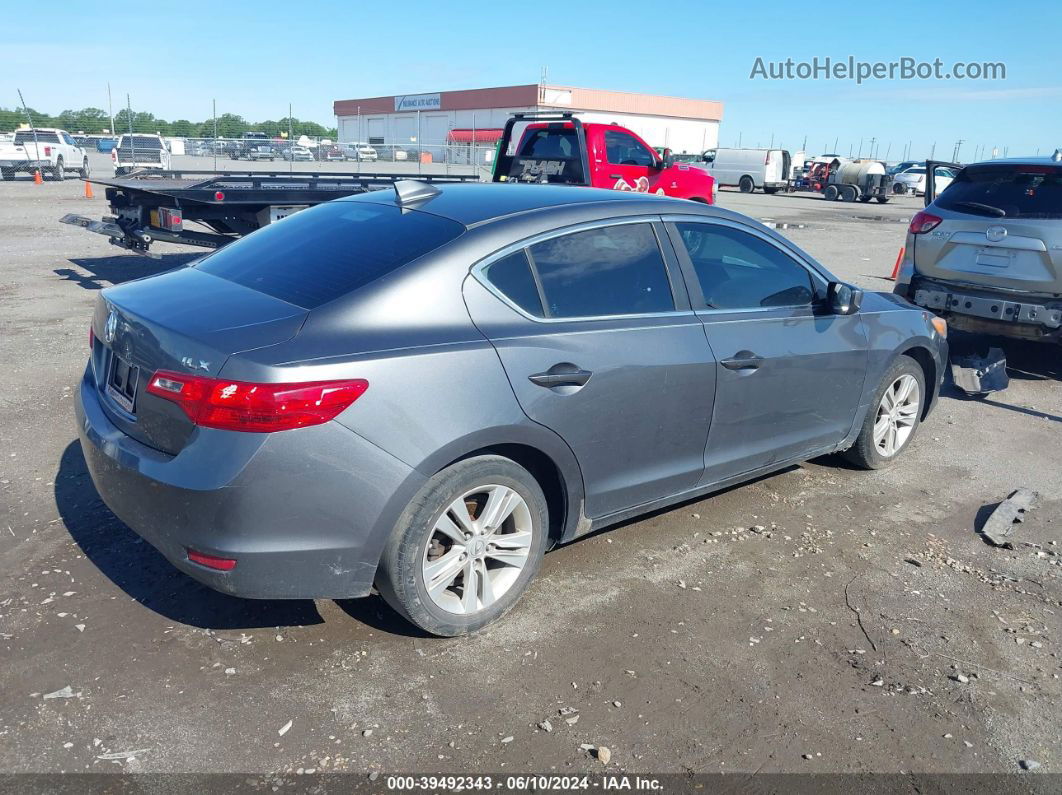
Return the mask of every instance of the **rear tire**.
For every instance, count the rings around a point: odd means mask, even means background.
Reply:
[[[829,201],[833,201],[837,200],[839,193],[838,188],[834,185],[828,185],[825,189],[823,195],[825,200]]]
[[[0,169],[0,176],[4,181],[15,180],[15,169],[11,168]]]
[[[753,180],[750,176],[746,175],[739,180],[739,190],[743,193],[751,193],[755,191],[755,185]]]
[[[82,167],[79,171],[79,176],[83,179],[88,179],[90,175],[90,169],[89,162],[87,157],[84,157]]]
[[[843,202],[853,202],[857,200],[859,193],[855,187],[851,185],[844,185],[840,190],[840,197]]]
[[[65,170],[62,156],[58,156],[55,166],[52,167],[51,171],[52,179],[59,182],[63,181],[65,177]]]
[[[382,555],[377,575],[377,587],[385,600],[412,623],[431,634],[448,637],[469,634],[498,619],[514,606],[539,567],[546,547],[549,524],[548,508],[542,489],[529,472],[509,459],[492,454],[461,460],[433,476],[412,499],[400,517]],[[505,507],[500,525],[487,516],[492,505]],[[449,565],[438,565],[449,559]]]
[[[843,455],[850,462],[864,469],[880,469],[892,465],[916,436],[927,397],[923,369],[910,357],[901,355],[892,365],[881,380],[856,441]]]
[[[876,196],[876,201],[881,204],[884,204],[889,202],[889,197],[887,196],[878,196],[877,198]]]

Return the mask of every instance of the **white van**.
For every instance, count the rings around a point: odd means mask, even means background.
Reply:
[[[778,149],[753,149],[720,148],[706,151],[703,156],[703,166],[716,180],[718,186],[738,186],[743,193],[750,193],[757,189],[761,189],[766,193],[773,193],[786,186],[791,175],[792,160],[789,151]]]

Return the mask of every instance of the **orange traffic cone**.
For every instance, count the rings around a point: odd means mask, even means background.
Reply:
[[[894,281],[896,280],[905,252],[905,247],[901,246],[899,250],[898,254],[890,279]]]
[[[39,185],[43,182],[40,170],[38,168],[34,173],[34,183]]]
[[[93,199],[94,197],[90,181],[85,180],[84,197],[87,199]]]

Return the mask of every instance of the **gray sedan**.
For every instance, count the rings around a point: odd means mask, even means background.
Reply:
[[[363,194],[302,211],[177,270],[103,290],[92,321],[91,354],[76,400],[81,442],[94,483],[107,505],[177,567],[222,592],[254,598],[348,598],[378,592],[410,621],[438,636],[474,632],[510,609],[529,585],[547,548],[600,528],[836,451],[866,469],[890,465],[912,441],[936,399],[947,356],[945,322],[893,295],[863,292],[839,281],[792,243],[747,217],[699,203],[640,194],[544,185],[432,185],[406,180],[391,190]]]

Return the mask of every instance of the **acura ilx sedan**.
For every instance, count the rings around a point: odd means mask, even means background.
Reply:
[[[891,465],[910,444],[937,397],[947,358],[946,323],[895,295],[863,292],[838,280],[791,242],[747,217],[694,202],[633,193],[544,185],[446,185],[402,180],[391,190],[366,193],[304,210],[174,271],[112,287],[100,293],[91,327],[91,356],[78,392],[77,417],[84,454],[97,490],[114,513],[186,573],[225,593],[254,598],[349,598],[377,591],[414,624],[435,635],[457,635],[477,630],[507,612],[527,588],[547,548],[615,523],[836,451],[865,469]]]

